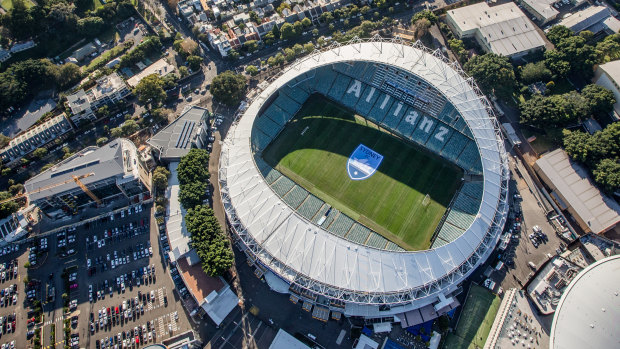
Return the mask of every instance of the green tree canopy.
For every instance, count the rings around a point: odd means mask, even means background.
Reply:
[[[202,203],[206,198],[206,190],[208,187],[208,182],[189,182],[191,183],[182,184],[180,185],[179,196],[179,201],[183,206],[184,208],[189,209],[194,207]]]
[[[552,72],[546,67],[544,61],[539,62],[526,64],[521,71],[521,80],[523,83],[528,85],[539,81],[546,82],[550,81],[552,76]]]
[[[0,204],[0,219],[3,219],[7,217],[13,213],[17,212],[19,208],[19,206],[16,200],[11,200]],[[2,191],[1,193],[0,191],[0,201],[9,199],[13,197],[10,192],[6,191]]]
[[[593,171],[594,176],[596,182],[603,186],[606,191],[611,192],[617,192],[620,188],[620,164],[616,159],[604,159],[599,163]]]
[[[613,110],[613,106],[616,102],[613,92],[601,86],[594,84],[590,84],[583,88],[581,92],[582,95],[586,100],[591,113],[597,116],[607,114]]]
[[[225,71],[214,78],[210,87],[210,92],[214,97],[215,99],[224,104],[230,106],[237,106],[244,97],[247,84],[245,77],[241,74],[236,74],[230,71]]]
[[[158,74],[152,74],[143,78],[136,86],[134,91],[137,96],[139,101],[144,104],[149,104],[149,103],[153,106],[157,106],[161,104],[166,98],[166,93],[163,88],[164,82]]]
[[[573,90],[572,92],[561,95],[553,95],[546,97],[535,95],[530,99],[520,105],[521,115],[521,123],[541,128],[553,127],[555,128],[569,125],[584,119],[589,115],[589,110],[585,98]]]
[[[161,193],[162,192],[167,188],[168,184],[168,179],[170,175],[170,173],[166,168],[162,166],[158,166],[153,172],[152,179],[152,181],[155,192]]]
[[[296,35],[295,29],[293,25],[289,23],[284,23],[281,27],[280,29],[281,33],[281,39],[283,40],[287,40],[295,37]]]
[[[47,148],[38,148],[34,150],[32,154],[34,158],[40,159],[44,157],[48,154],[48,152]]]
[[[209,160],[209,153],[203,149],[192,148],[185,157],[184,155],[181,159],[177,170],[179,182],[182,184],[187,184],[193,182],[206,182],[209,178],[208,166]]]
[[[202,62],[202,58],[199,56],[195,55],[191,55],[187,57],[187,59],[188,65],[191,70],[195,72],[199,70]]]
[[[512,65],[507,57],[501,56],[491,53],[476,56],[471,59],[465,64],[464,68],[476,81],[479,87],[487,94],[496,94],[502,96],[509,96],[512,92],[515,86],[516,80]]]
[[[554,25],[547,33],[546,35],[550,42],[551,41],[554,45],[558,45],[562,39],[568,38],[573,36],[573,32],[568,28],[564,26],[560,25]]]
[[[200,247],[196,250],[202,262],[202,267],[205,272],[206,273],[211,276],[216,276],[221,275],[231,268],[234,262],[234,256],[227,239],[226,239],[220,234],[215,237],[211,240],[206,248]]]
[[[247,65],[245,69],[246,73],[250,74],[252,76],[256,76],[258,73],[259,72],[257,67],[253,65]]]
[[[424,11],[417,12],[412,18],[411,23],[413,24],[416,22],[421,19],[425,19],[429,21],[432,25],[438,21],[438,18],[432,11],[428,10],[422,10]]]

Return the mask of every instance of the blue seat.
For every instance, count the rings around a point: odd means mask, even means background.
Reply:
[[[279,94],[279,95],[274,102],[279,107],[287,112],[291,115],[293,115],[301,108],[301,104],[298,103],[289,97],[284,94]]]
[[[261,151],[265,149],[268,145],[271,142],[272,138],[261,131],[260,130],[255,128],[252,132],[251,137],[251,142],[254,151]]]
[[[447,143],[441,151],[441,155],[447,159],[452,161],[456,163],[456,160],[468,143],[472,141],[466,137],[458,132],[454,132],[450,138]]]
[[[382,122],[385,126],[391,129],[396,129],[402,118],[405,114],[407,110],[407,106],[403,103],[398,101],[395,101],[389,111],[387,112],[385,117]]]
[[[437,120],[428,115],[419,115],[420,120],[417,125],[413,132],[409,138],[415,142],[419,144],[423,145],[427,142],[428,138],[432,135],[434,130],[438,123]]]
[[[441,153],[440,152],[449,140],[454,130],[450,127],[443,123],[439,122],[435,129],[432,135],[428,139],[426,143],[426,148],[432,151],[437,154]]]
[[[359,82],[361,86],[359,96],[356,96],[355,92],[353,91],[352,90],[349,94],[348,92],[351,87],[356,83],[356,79],[351,79],[351,80],[340,101],[341,101],[342,104],[351,109],[355,109],[355,106],[362,95],[362,93],[364,89],[365,84]]]
[[[405,137],[410,137],[410,136],[420,121],[421,117],[420,113],[418,113],[413,107],[408,107],[396,129],[396,131]],[[417,116],[414,121],[412,116],[411,116],[414,112]]]
[[[356,105],[356,110],[359,114],[363,116],[367,116],[371,109],[380,96],[385,96],[378,89],[374,89],[374,91],[372,86],[367,85],[364,90]],[[369,94],[372,92],[372,95]]]
[[[367,115],[368,119],[376,123],[381,123],[389,111],[391,107],[392,103],[394,103],[394,98],[386,94],[382,94],[375,103],[373,107]]]
[[[477,182],[468,182],[463,185],[460,192],[474,199],[481,199],[483,190],[483,182],[479,181]]]
[[[259,129],[264,133],[272,138],[276,136],[280,130],[281,129],[281,125],[276,124],[275,122],[268,117],[264,116],[262,116],[255,119],[254,127]]]
[[[480,156],[477,146],[474,141],[469,141],[468,145],[465,148],[456,161],[458,165],[470,171],[477,172],[481,172],[482,166],[481,167]]]
[[[329,67],[324,67],[319,69],[318,68],[315,79],[316,82],[314,87],[320,94],[327,95],[330,88],[337,74]]]
[[[343,74],[338,74],[332,85],[327,95],[336,101],[340,101],[348,86],[351,79]]]

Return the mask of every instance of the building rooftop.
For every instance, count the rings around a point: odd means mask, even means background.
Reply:
[[[171,162],[169,168],[171,174],[169,180],[166,192],[166,196],[169,201],[166,214],[166,229],[171,249],[170,253],[171,261],[175,262],[190,252],[191,235],[187,230],[184,219],[186,211],[182,206],[178,198],[180,189],[177,173],[178,162]]]
[[[620,83],[620,60],[616,60],[597,66],[608,75],[611,80],[618,84]]]
[[[136,74],[127,80],[127,84],[132,88],[133,88],[145,77],[152,74],[157,74],[162,77],[174,71],[174,67],[170,64],[163,58],[150,65],[140,72]]]
[[[578,32],[587,29],[596,24],[602,22],[607,18],[611,16],[609,9],[605,6],[592,6],[584,9],[580,11],[576,12],[565,18],[558,24],[566,27],[576,32]]]
[[[268,349],[308,349],[311,348],[287,332],[280,328]]]
[[[509,56],[521,52],[544,46],[545,42],[536,29],[536,27],[518,7],[512,2],[491,7],[485,2],[475,4],[448,11],[448,14],[462,32],[468,32],[474,30],[479,30],[481,38],[491,47],[492,52],[500,55]]]
[[[585,169],[570,159],[567,154],[563,149],[559,149],[544,155],[535,163],[565,200],[564,204],[571,207],[589,227],[593,233],[601,233],[616,225],[620,220],[620,205],[602,193],[593,183]]]
[[[200,305],[214,322],[218,327],[225,319],[239,303],[239,299],[235,293],[230,288],[227,284],[220,290],[210,292],[203,300]]]
[[[90,91],[93,97],[98,100],[116,92],[126,86],[122,78],[115,72],[97,80],[97,84]]]
[[[82,88],[74,94],[67,96],[67,102],[71,110],[72,114],[76,115],[86,110],[89,110],[91,104],[86,93]]]
[[[137,155],[135,146],[130,140],[119,138],[101,147],[88,147],[77,153],[53,167],[26,181],[25,188],[31,202],[67,191],[79,188],[78,184],[72,179],[76,176],[90,175],[79,179],[85,185],[108,178],[118,176],[122,177],[131,174],[137,177]]]
[[[558,256],[556,256],[540,270],[529,284],[527,288],[527,292],[534,303],[542,314],[550,314],[554,312],[561,296],[564,290],[569,283],[577,274],[582,269],[577,266]]]
[[[557,0],[520,0],[526,4],[530,7],[538,14],[543,17],[545,21],[558,15],[559,11],[554,8],[553,4],[559,1]]]
[[[614,256],[599,261],[591,265],[576,276],[567,287],[557,307],[550,334],[549,348],[553,349],[592,348],[616,348],[620,342],[620,333],[617,329],[617,325],[620,321],[620,297],[618,293],[620,289],[620,280],[617,276],[620,272],[620,256]]]
[[[208,118],[209,112],[207,109],[195,106],[183,111],[179,117],[158,132],[146,142],[159,151],[159,158],[162,160],[177,160],[188,153],[201,129],[201,128],[206,127],[205,123]]]

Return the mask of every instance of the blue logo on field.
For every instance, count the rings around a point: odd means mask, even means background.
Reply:
[[[379,166],[383,159],[383,155],[380,154],[362,144],[360,144],[349,157],[347,165],[347,170],[349,177],[353,180],[363,180],[368,178],[374,174]]]

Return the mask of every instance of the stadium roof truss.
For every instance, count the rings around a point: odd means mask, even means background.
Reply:
[[[249,102],[246,109],[240,111],[223,144],[219,171],[220,191],[230,225],[240,240],[239,244],[246,254],[290,284],[292,290],[297,289],[314,296],[321,295],[337,302],[354,303],[361,305],[387,305],[428,304],[437,299],[439,293],[449,294],[481,263],[488,257],[498,240],[506,220],[509,171],[501,131],[489,103],[471,78],[466,75],[457,63],[448,61],[439,50],[431,51],[418,42],[412,44],[396,39],[374,38],[365,40],[357,38],[345,44],[335,43],[297,61],[273,78],[271,84]],[[443,94],[455,107],[471,129],[480,153],[483,167],[484,187],[481,207],[472,225],[455,241],[434,249],[411,252],[387,251],[357,244],[336,236],[307,220],[283,202],[262,177],[255,164],[250,142],[254,121],[270,95],[299,75],[325,65],[353,61],[364,61],[400,68],[413,73]]]

